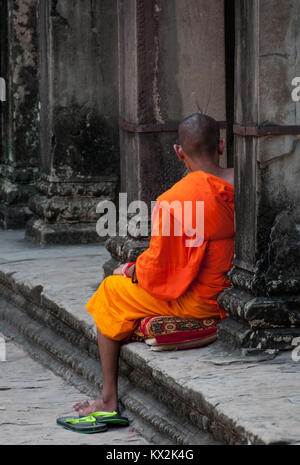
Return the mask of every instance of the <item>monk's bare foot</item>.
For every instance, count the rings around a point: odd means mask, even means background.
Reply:
[[[89,402],[86,400],[82,402],[78,402],[73,405],[74,410],[78,411],[82,409],[87,408],[89,406]]]
[[[111,412],[116,411],[117,411],[117,400],[115,399],[110,399],[105,402],[102,397],[98,398],[95,402],[91,404],[90,405],[88,401],[86,401],[79,403],[74,404],[73,407],[78,413],[81,416],[85,416],[97,411]]]

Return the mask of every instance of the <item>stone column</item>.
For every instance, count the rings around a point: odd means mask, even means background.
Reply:
[[[0,171],[0,225],[4,228],[23,228],[31,215],[28,205],[29,199],[35,191],[34,183],[37,177],[39,158],[38,86],[36,10],[37,0],[9,0],[1,2],[0,8],[1,22],[1,55],[0,76],[5,80],[6,88],[6,101],[1,102],[1,148]]]
[[[231,345],[251,351],[267,349],[291,349],[293,337],[300,335],[300,187],[299,179],[300,165],[300,119],[299,104],[292,101],[292,79],[300,74],[300,62],[298,58],[300,43],[299,27],[300,5],[296,0],[254,0],[250,2],[243,0],[236,3],[236,40],[235,139],[235,202],[236,230],[234,266],[229,275],[232,286],[219,297],[219,301],[231,317],[223,321],[219,333],[220,338]]]
[[[179,121],[190,114],[198,111],[207,112],[222,122],[226,119],[225,100],[224,12],[223,0],[174,0],[150,2],[146,0],[118,0],[119,33],[119,55],[120,71],[119,75],[120,117],[121,191],[128,193],[128,202],[135,200],[145,201],[147,205],[181,178],[184,174],[185,170],[173,151],[173,144],[177,142],[177,129]],[[105,267],[106,275],[120,262],[133,261],[148,245],[148,237],[133,238],[128,236],[108,238],[107,247],[113,258]],[[226,164],[226,154],[222,163]]]
[[[118,182],[119,162],[118,118],[118,79],[117,14],[116,1],[106,0],[91,2],[60,0],[39,1],[39,15],[40,41],[41,157],[40,176],[37,184],[38,192],[29,204],[35,216],[26,225],[26,237],[39,243],[81,243],[101,240],[96,231],[97,214],[96,207],[99,201],[105,199],[114,200]]]

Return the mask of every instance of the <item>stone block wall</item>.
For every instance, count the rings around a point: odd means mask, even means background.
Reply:
[[[1,102],[1,138],[0,173],[0,225],[4,228],[16,228],[23,227],[32,214],[28,207],[28,201],[35,191],[35,182],[38,176],[39,156],[39,107],[38,84],[38,44],[36,11],[37,5],[37,0],[9,0],[1,2],[0,12],[1,26],[1,52],[0,75],[6,82],[6,101]]]

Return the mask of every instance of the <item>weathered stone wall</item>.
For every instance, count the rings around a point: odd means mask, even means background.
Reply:
[[[136,132],[121,129],[121,191],[128,192],[129,201],[138,199],[150,202],[163,190],[171,185],[174,179],[179,179],[182,173],[181,166],[173,155],[172,144],[176,137],[175,132],[138,132],[138,125],[164,123],[176,120],[181,104],[175,77],[178,67],[177,57],[170,51],[176,49],[177,40],[174,25],[174,2],[159,2],[153,3],[142,1],[129,0],[131,1],[119,1],[120,92],[120,116],[122,120],[135,125]],[[162,114],[161,107],[165,105],[167,100],[172,98],[176,111],[170,112],[166,111]],[[165,85],[169,93],[160,93],[160,85]],[[162,63],[167,67],[163,70]]]
[[[1,137],[0,218],[0,225],[5,228],[24,227],[26,221],[31,214],[28,208],[28,200],[35,190],[34,183],[37,177],[39,160],[38,80],[37,33],[36,10],[37,0],[9,0],[1,3],[1,68],[0,75],[6,80],[6,101],[1,103]]]
[[[177,33],[177,46],[174,52],[177,57],[178,68],[175,76],[181,100],[181,111],[176,114],[179,120],[197,111],[205,113],[210,115],[219,121],[226,121],[226,78],[225,55],[224,4],[224,0],[175,0],[175,26]],[[220,161],[222,166],[227,167],[226,150]],[[169,100],[168,105],[172,106],[168,111],[172,110],[173,102]],[[226,137],[225,130],[221,130],[221,136]],[[166,73],[168,68],[166,65]],[[164,88],[164,92],[168,91]]]
[[[185,172],[185,167],[178,160],[172,146],[177,142],[177,123],[186,116],[199,110],[207,112],[220,121],[226,121],[224,18],[224,0],[174,0],[150,2],[143,0],[118,0],[120,67],[120,92],[121,144],[121,192],[128,192],[128,201],[143,200],[149,204],[181,178]],[[141,238],[141,242],[128,237],[110,238],[107,242],[107,247],[114,259],[105,270],[108,274],[118,261],[133,260],[148,245],[147,238]],[[222,162],[226,166],[226,153]]]
[[[223,0],[210,1],[173,0],[168,2],[158,1],[152,4],[141,1],[119,2],[120,46],[120,114],[122,119],[135,125],[152,124],[162,125],[178,121],[192,113],[201,109],[221,121],[226,121],[225,96],[224,13]],[[175,182],[180,174],[177,160],[172,147],[177,138],[175,129],[172,133],[161,132],[135,135],[122,130],[122,175],[121,188],[129,192],[129,196],[134,199],[143,198],[151,200]],[[148,176],[137,185],[136,179],[139,174]],[[140,152],[145,159],[140,163],[137,157]],[[143,147],[135,146],[136,138]],[[148,193],[142,194],[141,190],[150,189]],[[137,173],[138,165],[144,171]],[[146,173],[147,159],[149,165]],[[198,44],[197,48],[191,44]]]
[[[39,3],[40,50],[41,142],[41,161],[38,193],[32,200],[30,206],[35,216],[26,226],[26,237],[39,242],[87,242],[100,239],[97,234],[95,225],[99,216],[96,212],[96,206],[101,199],[114,199],[118,183],[119,163],[118,98],[117,18],[116,1],[103,0],[95,2],[52,0]]]
[[[299,176],[300,168],[299,145],[299,134],[294,134],[289,127],[300,125],[299,104],[292,101],[292,79],[300,74],[300,64],[298,58],[300,43],[299,24],[300,6],[298,1],[266,0],[256,0],[252,2],[242,1],[237,3],[236,110],[236,123],[263,129],[269,126],[271,134],[264,136],[236,135],[235,160],[236,179],[235,198],[236,230],[234,268],[229,276],[234,286],[219,297],[231,317],[243,325],[232,326],[230,320],[224,323],[223,339],[229,338],[232,343],[257,348],[273,347],[290,348],[293,336],[300,333],[300,217],[299,213],[300,187]],[[277,134],[271,133],[275,126]]]

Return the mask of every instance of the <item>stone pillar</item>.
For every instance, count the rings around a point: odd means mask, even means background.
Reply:
[[[300,5],[296,0],[254,0],[250,2],[243,0],[236,3],[236,36],[235,143],[235,204],[236,226],[234,267],[228,276],[233,286],[219,296],[219,301],[231,317],[223,321],[219,333],[220,338],[231,345],[251,351],[269,349],[291,349],[293,337],[300,335],[300,187],[299,179],[300,165],[300,120],[299,103],[292,102],[292,78],[300,75],[300,63],[297,58],[300,45],[299,25]]]
[[[37,184],[38,192],[29,205],[35,216],[26,224],[26,237],[39,243],[81,243],[101,240],[96,231],[97,214],[96,207],[99,201],[105,199],[114,200],[116,188],[118,184],[119,160],[118,117],[118,59],[117,36],[117,14],[116,1],[106,0],[91,2],[60,0],[39,1],[40,54],[41,144],[41,163],[39,180]]]
[[[0,8],[1,22],[1,53],[0,76],[5,79],[6,89],[6,101],[1,102],[1,145],[0,174],[0,225],[4,228],[23,228],[31,215],[28,205],[28,201],[35,191],[34,183],[37,177],[39,160],[38,83],[37,54],[37,35],[36,12],[37,0],[9,0],[1,2]]]
[[[119,75],[120,117],[121,191],[128,193],[128,202],[135,200],[143,200],[149,205],[157,196],[170,187],[184,175],[185,168],[178,160],[173,150],[173,144],[177,142],[177,129],[179,121],[190,114],[199,111],[207,112],[222,122],[226,119],[225,90],[224,19],[223,0],[174,0],[150,2],[146,0],[118,0],[119,33],[119,55],[120,71]],[[129,236],[109,238],[106,245],[113,258],[104,268],[107,275],[120,262],[133,261],[148,245],[148,237],[133,238]],[[223,161],[226,166],[226,154]]]

